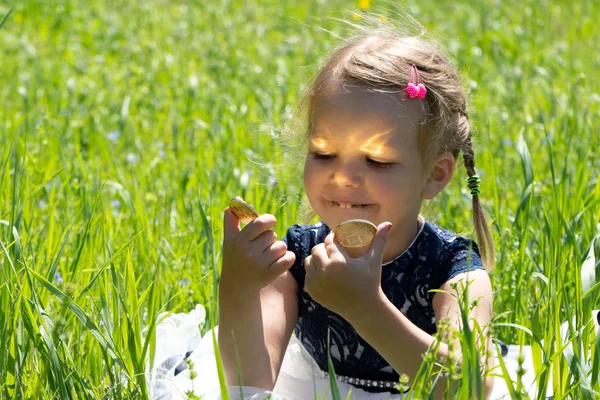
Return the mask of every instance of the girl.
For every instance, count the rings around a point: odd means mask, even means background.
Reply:
[[[486,333],[492,310],[492,288],[484,265],[493,266],[493,246],[479,202],[479,194],[466,101],[456,70],[432,44],[422,39],[386,31],[364,34],[349,41],[328,58],[309,86],[302,102],[307,112],[307,148],[304,170],[304,187],[310,204],[322,221],[313,225],[293,225],[281,241],[272,229],[276,224],[275,216],[263,214],[240,230],[239,220],[226,208],[224,214],[223,260],[219,290],[220,320],[218,342],[230,395],[240,394],[240,384],[246,398],[262,398],[268,393],[274,398],[305,400],[328,395],[327,356],[331,356],[342,398],[351,390],[353,399],[388,399],[402,396],[395,387],[402,373],[413,379],[441,321],[455,329],[459,329],[459,304],[453,295],[430,290],[438,289],[452,293],[469,279],[468,298],[479,299],[470,316]],[[469,240],[442,229],[419,215],[423,200],[433,199],[452,179],[460,153],[463,158],[472,197],[473,212],[479,247]],[[351,254],[333,238],[332,229],[342,222],[360,217],[379,225],[374,241],[359,254]],[[191,355],[198,377],[180,393],[194,389],[197,394],[210,395],[217,383],[211,336]],[[450,345],[460,348],[456,343],[441,343],[437,354],[448,357]],[[441,397],[446,383],[439,381],[437,395]],[[486,393],[489,397],[492,382],[488,379]]]
[[[492,311],[492,288],[484,265],[493,266],[493,245],[479,202],[479,194],[466,99],[456,70],[434,46],[423,39],[384,32],[356,37],[334,52],[316,75],[305,96],[308,146],[304,170],[304,187],[310,204],[322,222],[312,225],[293,225],[281,241],[273,231],[277,219],[266,213],[240,230],[238,219],[226,208],[224,215],[224,254],[220,287],[220,324],[218,339],[228,385],[239,384],[235,351],[240,363],[242,385],[282,393],[290,390],[298,398],[312,398],[312,382],[303,396],[301,385],[294,386],[293,372],[281,368],[293,332],[301,345],[299,361],[308,354],[317,367],[316,376],[326,382],[327,358],[329,353],[339,380],[359,398],[371,398],[374,392],[391,397],[399,393],[393,388],[402,373],[413,379],[442,319],[453,329],[459,329],[459,304],[451,294],[430,292],[433,288],[454,293],[453,284],[470,282],[468,296],[479,301],[471,315],[481,327],[487,327]],[[451,180],[460,154],[463,158],[471,191],[474,219],[479,247],[469,240],[442,229],[419,215],[423,200],[433,199]],[[362,256],[351,255],[333,238],[332,229],[342,222],[355,218],[366,219],[378,226],[376,237]],[[438,355],[448,356],[448,344],[441,344]],[[488,378],[486,394],[490,394],[492,381]]]

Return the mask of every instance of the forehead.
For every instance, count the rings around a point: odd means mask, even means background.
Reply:
[[[369,142],[373,145],[392,147],[411,147],[417,145],[417,130],[423,105],[422,101],[415,101],[405,100],[404,95],[375,92],[360,88],[354,88],[347,91],[325,95],[317,96],[313,104],[311,136],[327,142],[341,140],[348,144],[356,142]]]

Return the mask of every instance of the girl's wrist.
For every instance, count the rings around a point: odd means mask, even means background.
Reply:
[[[354,327],[367,323],[372,320],[373,315],[384,307],[386,307],[390,300],[385,295],[380,286],[379,289],[375,295],[369,298],[365,297],[361,303],[362,307],[357,307],[344,318]]]

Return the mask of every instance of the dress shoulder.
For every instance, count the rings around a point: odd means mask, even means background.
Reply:
[[[437,269],[436,279],[432,283],[432,288],[438,288],[444,283],[462,273],[474,270],[486,270],[482,262],[477,244],[472,240],[456,234],[440,227],[430,222],[429,227],[439,245],[439,259],[441,268]]]

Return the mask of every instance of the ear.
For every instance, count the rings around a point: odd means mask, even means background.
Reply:
[[[438,155],[430,170],[430,174],[421,194],[422,199],[432,199],[441,191],[446,187],[452,177],[456,167],[456,161],[454,157],[451,153],[446,152]]]

